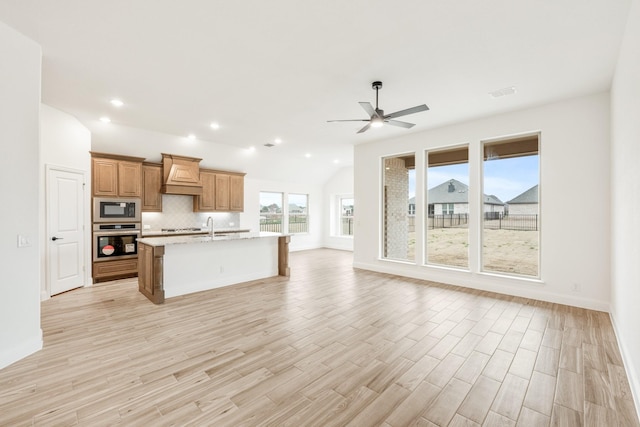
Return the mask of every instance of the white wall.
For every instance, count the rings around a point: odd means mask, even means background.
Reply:
[[[640,324],[640,231],[640,77],[640,0],[634,0],[631,9],[611,91],[612,129],[611,170],[611,192],[612,242],[611,263],[612,267],[611,286],[611,315],[622,352],[629,379],[635,398],[636,408],[640,413],[640,334],[637,329]]]
[[[354,170],[352,166],[340,168],[325,184],[323,191],[323,197],[325,217],[323,232],[323,247],[353,251],[353,237],[348,237],[338,236],[338,231],[339,223],[338,218],[340,214],[340,208],[338,200],[340,196],[353,196],[354,192],[353,180]],[[354,207],[355,215],[359,212],[357,207]]]
[[[278,156],[277,148],[257,148],[253,153],[231,145],[198,140],[190,141],[186,138],[112,124],[104,125],[100,132],[92,134],[92,151],[121,154],[142,157],[155,162],[161,161],[161,152],[202,158],[200,167],[248,173],[245,177],[245,211],[240,216],[240,228],[249,228],[256,231],[259,229],[259,191],[267,191],[309,194],[310,233],[291,236],[290,251],[322,247],[322,229],[324,217],[322,194],[323,176],[332,172],[332,168],[324,168],[322,174],[316,176],[313,160],[302,159],[298,162],[287,162],[282,164]]]
[[[39,212],[41,208],[39,201],[40,170],[39,165],[39,124],[41,49],[37,44],[0,22],[0,57],[2,61],[0,72],[0,179],[2,183],[3,210],[0,225],[0,252],[2,256],[0,290],[0,369],[42,348],[42,333],[40,325]],[[31,244],[27,247],[17,248],[18,234],[26,237]]]
[[[40,169],[41,173],[40,186],[42,190],[40,200],[40,227],[44,232],[40,235],[41,283],[41,300],[50,297],[50,285],[47,277],[46,266],[48,238],[49,234],[46,229],[46,174],[45,169],[46,165],[71,169],[84,173],[85,184],[84,199],[84,209],[85,232],[84,239],[85,251],[85,269],[84,286],[91,285],[91,209],[90,205],[91,193],[90,181],[91,159],[89,152],[91,148],[91,133],[75,117],[47,105],[41,103],[40,114]]]
[[[358,207],[355,230],[354,266],[380,271],[492,291],[607,311],[609,307],[610,252],[609,225],[610,219],[609,206],[609,161],[610,137],[608,92],[564,101],[535,108],[413,134],[389,140],[360,145],[355,147],[355,191]],[[530,280],[479,273],[480,253],[478,242],[480,234],[480,215],[472,213],[470,217],[470,272],[379,260],[381,156],[416,152],[416,206],[424,206],[424,149],[445,147],[465,143],[470,143],[470,203],[477,205],[480,196],[481,166],[480,140],[491,138],[540,131],[541,135],[541,280]],[[419,209],[416,219],[416,260],[423,259],[422,213]],[[576,205],[583,206],[583,214],[568,218],[561,213]],[[580,286],[581,292],[571,291],[574,282]]]

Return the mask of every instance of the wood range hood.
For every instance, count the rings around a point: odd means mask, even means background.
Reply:
[[[199,164],[202,159],[190,157],[162,153],[163,177],[163,182],[160,191],[162,194],[185,195],[202,195],[203,189],[200,177]]]

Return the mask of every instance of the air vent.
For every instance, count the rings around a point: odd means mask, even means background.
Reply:
[[[494,98],[498,98],[504,96],[512,95],[516,93],[517,92],[515,87],[513,86],[508,87],[493,91],[488,94]]]
[[[265,147],[269,147],[270,148],[275,146],[275,144],[271,143],[268,143],[264,144]]]

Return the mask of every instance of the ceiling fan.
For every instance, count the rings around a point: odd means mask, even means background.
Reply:
[[[424,104],[385,115],[384,110],[378,109],[378,92],[382,87],[382,82],[378,81],[374,81],[372,84],[372,89],[376,90],[376,105],[375,110],[370,102],[358,102],[371,118],[367,119],[337,120],[328,120],[328,122],[341,122],[356,121],[369,122],[356,133],[362,133],[366,131],[371,127],[381,127],[384,123],[391,125],[406,128],[410,128],[416,125],[415,124],[391,119],[429,110],[428,106]]]

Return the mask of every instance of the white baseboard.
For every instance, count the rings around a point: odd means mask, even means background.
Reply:
[[[609,312],[610,305],[608,301],[603,301],[577,296],[551,293],[542,288],[542,284],[532,280],[498,276],[494,275],[482,275],[456,271],[446,268],[436,268],[427,270],[413,265],[408,268],[404,263],[392,262],[383,264],[359,262],[354,261],[353,266],[356,268],[435,282],[474,289],[549,302],[600,311]]]
[[[631,390],[637,414],[640,418],[640,365],[636,366],[634,363],[640,363],[640,361],[633,358],[629,353],[628,349],[624,344],[626,338],[621,335],[615,319],[616,317],[614,311],[610,312],[610,317],[616,338],[623,361],[625,370]]]
[[[39,335],[31,338],[17,345],[12,346],[8,350],[0,351],[0,369],[1,369],[10,365],[29,355],[41,350],[43,346],[42,331],[43,330],[39,329]]]

